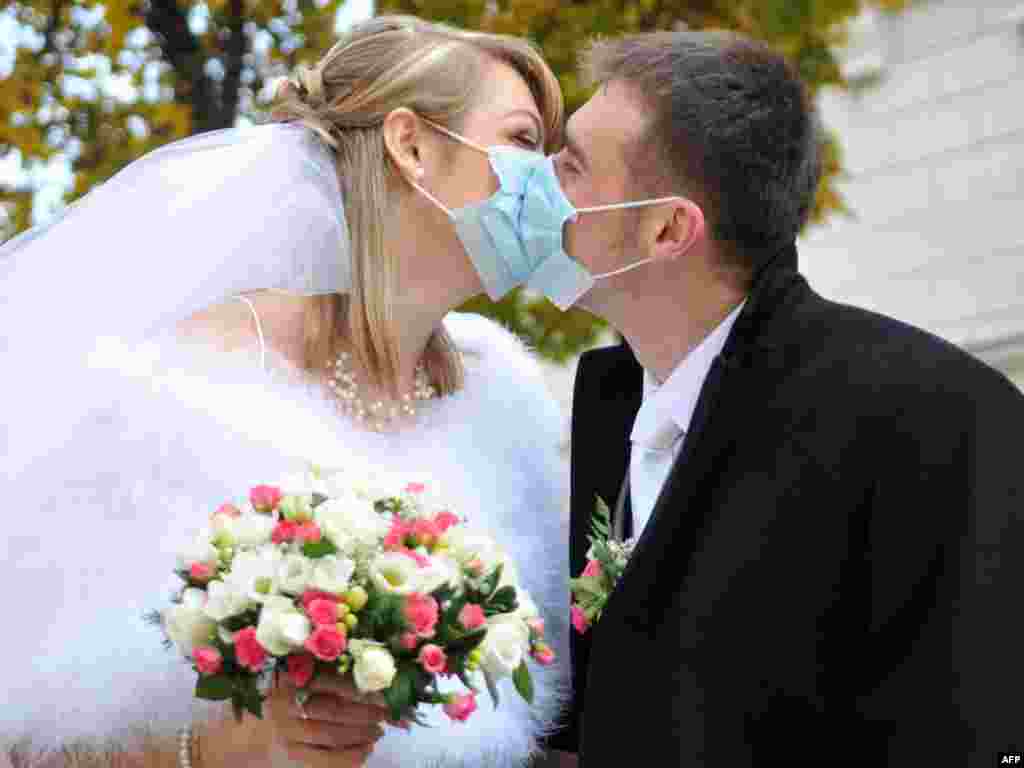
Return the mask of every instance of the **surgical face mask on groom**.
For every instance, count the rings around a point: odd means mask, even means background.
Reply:
[[[486,292],[492,300],[497,300],[516,287],[522,286],[548,297],[562,312],[572,306],[599,280],[623,273],[654,260],[647,258],[611,272],[594,275],[566,253],[563,244],[564,224],[582,214],[659,204],[681,198],[675,196],[581,208],[577,208],[566,198],[554,169],[553,157],[511,146],[483,147],[439,125],[424,119],[427,124],[464,145],[487,155],[499,183],[499,190],[487,200],[451,210],[413,180],[409,183],[451,218],[459,238],[476,269]]]

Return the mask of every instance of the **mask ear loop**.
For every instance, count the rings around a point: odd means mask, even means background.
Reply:
[[[436,123],[426,118],[420,117],[423,122],[456,141],[461,143],[486,155],[489,155],[488,150]],[[409,183],[451,218],[454,219],[454,215],[451,210],[416,181],[412,179],[408,179]]]
[[[658,204],[672,201],[686,199],[679,196],[670,196],[661,198],[603,205],[577,209],[576,214],[598,212],[610,210],[633,208]],[[651,257],[611,272],[594,275],[592,279],[597,280],[618,275],[639,267],[656,259],[656,257]]]
[[[611,210],[632,208],[659,204],[676,200],[683,200],[687,199],[680,196],[670,196],[661,198],[646,200],[610,204],[577,209],[576,213],[590,213]]]
[[[641,266],[649,262],[654,261],[656,257],[650,257],[635,263],[611,272],[594,275],[592,279],[597,280],[602,279],[624,273]]]

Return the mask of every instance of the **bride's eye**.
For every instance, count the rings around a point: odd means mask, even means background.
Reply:
[[[538,140],[530,133],[523,133],[515,136],[515,141],[521,144],[524,148],[535,151],[540,151],[540,146]]]

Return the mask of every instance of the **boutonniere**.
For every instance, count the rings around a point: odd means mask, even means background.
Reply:
[[[587,554],[588,561],[580,576],[569,580],[572,597],[571,620],[576,632],[583,634],[599,620],[605,605],[625,569],[635,544],[635,538],[620,542],[610,535],[611,527],[609,506],[597,495],[591,526],[592,531],[588,538],[591,546]]]

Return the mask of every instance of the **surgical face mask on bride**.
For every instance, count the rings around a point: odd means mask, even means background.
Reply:
[[[451,210],[415,181],[409,182],[452,220],[459,238],[476,269],[486,292],[492,300],[497,300],[520,285],[548,297],[562,312],[574,304],[599,280],[623,273],[654,260],[647,258],[611,272],[594,275],[566,253],[563,244],[564,224],[582,214],[659,204],[681,198],[669,197],[580,208],[576,208],[565,196],[554,169],[553,157],[510,146],[483,147],[431,121],[423,120],[430,126],[468,147],[487,155],[492,169],[499,181],[499,190],[487,200]]]

